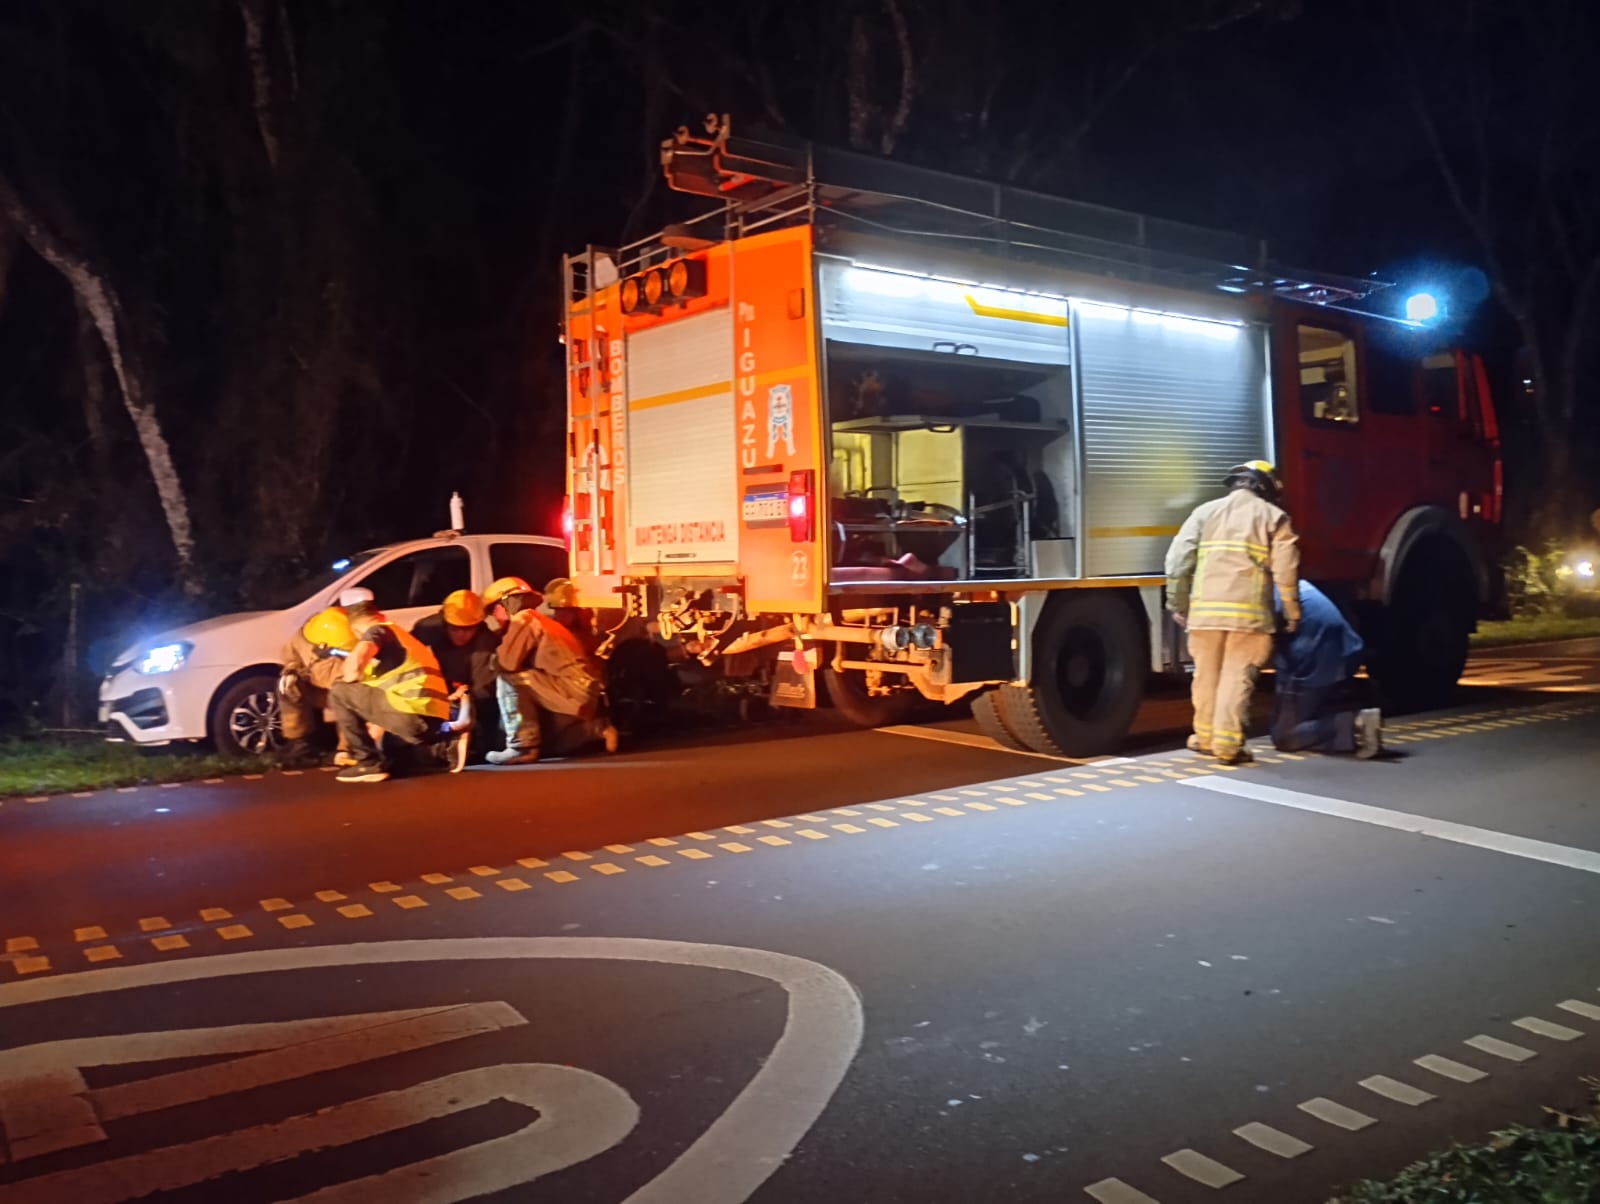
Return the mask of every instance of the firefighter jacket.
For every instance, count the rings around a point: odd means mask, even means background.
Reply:
[[[319,655],[317,648],[297,630],[280,653],[280,662],[283,672],[303,679],[318,689],[327,690],[342,676],[343,662],[336,657]]]
[[[444,679],[434,654],[410,633],[388,622],[382,622],[368,629],[362,641],[377,644],[379,652],[362,670],[362,682],[383,691],[390,706],[401,713],[447,720],[450,716],[448,697]]]
[[[1299,559],[1296,535],[1286,512],[1247,489],[1235,489],[1223,498],[1200,505],[1186,520],[1169,550],[1166,563],[1168,608],[1186,619],[1190,630],[1228,630],[1270,633],[1276,629],[1272,592],[1275,585],[1287,620],[1300,621],[1298,586]]]
[[[601,684],[590,668],[584,648],[576,635],[549,616],[532,607],[513,614],[501,643],[498,656],[502,672],[510,678],[532,673],[540,678],[539,702],[557,713],[587,717],[596,713],[602,694]]]

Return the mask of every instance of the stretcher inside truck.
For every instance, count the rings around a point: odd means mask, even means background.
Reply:
[[[605,650],[624,665],[679,663],[785,705],[814,706],[821,678],[834,705],[865,724],[899,721],[920,705],[970,698],[986,731],[1006,743],[1060,756],[1104,752],[1124,735],[1150,673],[1180,670],[1184,643],[1162,608],[1164,552],[1188,511],[1216,492],[1228,466],[1265,456],[1280,465],[1307,575],[1359,620],[1373,650],[1369,667],[1399,705],[1438,701],[1456,682],[1475,618],[1495,610],[1503,593],[1494,569],[1500,510],[1498,434],[1481,362],[1434,331],[1364,313],[1374,282],[1286,272],[1250,240],[839,152],[741,142],[715,122],[703,138],[682,131],[662,147],[668,183],[709,202],[704,216],[626,247],[590,248],[564,261],[572,576],[612,633]]]

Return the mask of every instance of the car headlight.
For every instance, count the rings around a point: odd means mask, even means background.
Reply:
[[[147,650],[137,663],[137,671],[141,674],[159,674],[175,671],[183,666],[193,646],[187,642],[176,642],[153,647]]]

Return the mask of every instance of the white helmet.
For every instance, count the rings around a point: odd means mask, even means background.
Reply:
[[[375,600],[374,594],[369,589],[357,587],[342,591],[338,599],[338,605],[347,609],[363,604],[372,604]]]

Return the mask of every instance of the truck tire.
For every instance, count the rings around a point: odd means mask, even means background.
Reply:
[[[1029,751],[1027,746],[1007,725],[1000,708],[1000,693],[1004,686],[976,696],[972,704],[972,712],[981,732],[1004,748],[1013,751]]]
[[[886,695],[872,696],[867,693],[864,672],[860,670],[837,671],[826,664],[821,671],[830,702],[838,713],[857,726],[871,728],[900,725],[912,721],[918,712],[921,696],[913,690],[902,690]]]
[[[1026,687],[1004,686],[995,691],[997,709],[1005,727],[1033,752],[1072,758],[1112,753],[1126,735],[1143,695],[1150,667],[1145,635],[1127,600],[1112,590],[1064,591],[1051,600],[1035,629],[1032,682]]]
[[[1475,592],[1470,571],[1458,553],[1437,544],[1424,550],[1404,568],[1386,611],[1382,615],[1369,670],[1379,687],[1384,709],[1399,713],[1445,707],[1454,699],[1467,660],[1475,610]]]
[[[604,664],[606,693],[613,721],[630,732],[643,730],[660,721],[681,693],[681,687],[664,648],[648,639],[632,639],[619,644]]]
[[[258,672],[244,675],[219,692],[213,702],[208,719],[208,727],[213,745],[222,756],[243,757],[268,755],[283,745],[281,718],[277,691],[277,674]]]

